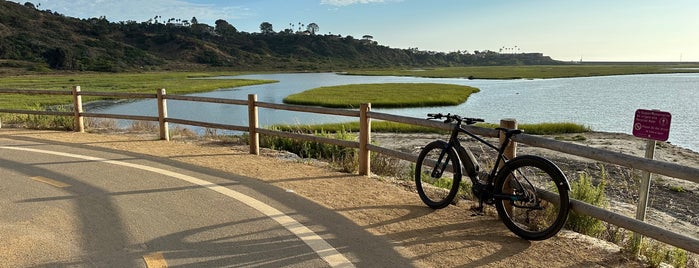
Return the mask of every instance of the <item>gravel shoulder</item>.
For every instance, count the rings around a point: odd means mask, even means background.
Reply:
[[[491,266],[496,267],[512,266],[584,267],[643,267],[640,262],[622,251],[615,245],[566,231],[548,240],[535,242],[522,240],[513,234],[491,213],[484,216],[472,216],[468,209],[475,204],[469,200],[441,210],[432,210],[423,205],[415,193],[409,191],[385,178],[361,176],[338,172],[316,162],[283,158],[279,152],[263,149],[261,155],[249,155],[247,146],[230,144],[214,140],[188,140],[158,141],[155,135],[127,135],[78,133],[16,129],[0,129],[0,135],[31,137],[70,143],[121,150],[174,160],[258,179],[280,188],[295,192],[299,195],[338,212],[369,232],[387,239],[392,243],[396,250],[419,267]],[[409,149],[427,142],[408,135],[404,136],[377,135],[373,138],[382,146]],[[624,152],[638,150],[639,146],[624,136],[611,140],[603,134],[585,134],[590,146],[613,146],[608,144],[624,143],[618,149]],[[699,157],[697,153],[667,145],[678,150],[667,153],[660,150],[658,159],[664,158],[691,166],[699,166]],[[687,185],[687,191],[694,196],[699,192],[696,185]],[[551,152],[535,152],[544,156],[556,156]],[[696,200],[688,209],[697,210]],[[528,149],[523,147],[520,152],[528,154]],[[436,137],[420,136],[431,141]]]

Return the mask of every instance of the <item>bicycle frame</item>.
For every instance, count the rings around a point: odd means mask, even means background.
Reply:
[[[466,173],[474,184],[479,183],[476,176],[479,170],[478,162],[472,152],[467,148],[463,147],[458,139],[459,133],[463,133],[476,140],[497,151],[497,158],[493,169],[488,173],[487,182],[488,185],[492,184],[497,172],[500,163],[508,160],[504,153],[505,150],[513,134],[513,132],[498,127],[498,129],[506,132],[503,144],[499,147],[472,133],[462,127],[459,121],[452,130],[448,144],[456,149],[456,150],[461,162],[466,170]]]

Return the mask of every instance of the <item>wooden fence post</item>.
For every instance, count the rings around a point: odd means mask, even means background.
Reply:
[[[641,221],[645,221],[646,214],[647,208],[649,201],[652,173],[647,171],[643,171],[641,180],[640,184],[638,205],[637,203],[636,219]],[[655,149],[657,142],[654,140],[648,140],[646,145],[645,158],[650,159],[654,159]],[[644,237],[638,233],[634,233],[633,238],[634,247],[636,255],[640,253],[640,246]]]
[[[502,154],[509,159],[516,157],[516,142],[511,140]],[[517,129],[518,125],[516,119],[501,119],[500,123],[500,127],[510,129]],[[503,192],[508,193],[512,193],[515,191],[509,185],[511,183],[505,182]],[[499,140],[501,146],[504,143],[505,133],[501,131],[499,135]],[[505,206],[505,211],[506,209],[508,213],[512,213],[512,207],[508,202]],[[500,168],[505,165],[504,161],[500,163]],[[499,215],[497,218],[499,219]]]
[[[167,105],[165,97],[166,93],[165,89],[162,88],[157,91],[158,111],[158,117],[160,133],[160,139],[168,141],[170,140],[168,122],[166,121],[167,117]]]
[[[516,120],[517,119],[501,119],[500,123],[500,127],[510,129],[516,129],[518,128],[518,124]],[[510,141],[510,143],[503,154],[509,159],[516,157],[516,142],[512,141]],[[502,131],[500,134],[500,142],[501,146],[503,142],[505,138],[505,135]]]
[[[259,127],[258,116],[258,109],[256,105],[257,98],[257,94],[248,94],[248,104],[249,126],[249,132],[250,154],[259,155],[260,152],[259,147],[259,134],[256,129]]]
[[[80,86],[74,86],[72,91],[73,97],[73,106],[74,116],[74,130],[77,132],[85,132],[84,121],[82,114],[83,113],[82,100],[80,93],[81,89]]]
[[[359,154],[359,175],[368,176],[370,175],[370,167],[371,169],[370,160],[370,152],[367,145],[371,142],[371,119],[368,115],[368,113],[371,109],[371,103],[364,103],[360,105],[360,120],[359,147],[360,145]]]

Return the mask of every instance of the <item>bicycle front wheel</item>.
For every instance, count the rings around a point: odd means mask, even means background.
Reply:
[[[570,205],[568,193],[569,187],[566,177],[555,164],[541,157],[525,155],[509,160],[498,173],[495,183],[495,198],[497,211],[505,225],[515,234],[527,240],[544,240],[557,234],[564,225],[567,219]]]
[[[459,189],[462,176],[461,167],[458,156],[453,148],[449,146],[447,142],[441,141],[433,141],[423,148],[417,159],[415,170],[415,180],[418,193],[423,202],[431,208],[439,209],[448,206],[454,199]]]

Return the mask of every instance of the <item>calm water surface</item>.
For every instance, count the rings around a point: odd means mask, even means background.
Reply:
[[[361,83],[446,83],[473,86],[482,90],[472,95],[466,103],[457,106],[399,109],[372,109],[381,112],[423,118],[426,114],[435,112],[452,113],[484,118],[488,122],[498,123],[501,118],[515,118],[521,123],[559,122],[566,121],[587,125],[597,131],[631,133],[635,110],[640,109],[656,109],[672,113],[670,136],[668,141],[699,152],[699,140],[692,136],[699,131],[699,110],[696,104],[699,100],[699,74],[672,74],[616,76],[552,79],[520,80],[477,80],[379,76],[352,76],[327,73],[311,73],[307,74],[269,74],[237,76],[233,78],[278,80],[278,83],[227,89],[192,95],[246,100],[248,94],[258,94],[258,101],[280,103],[288,95],[317,87]],[[242,106],[196,103],[169,100],[168,105],[169,117],[193,120],[240,125],[247,125],[247,108]],[[311,124],[333,122],[356,121],[354,118],[260,109],[260,125],[268,125],[282,123],[294,123]],[[155,100],[147,100],[102,108],[100,112],[120,114],[153,116],[157,115]]]

